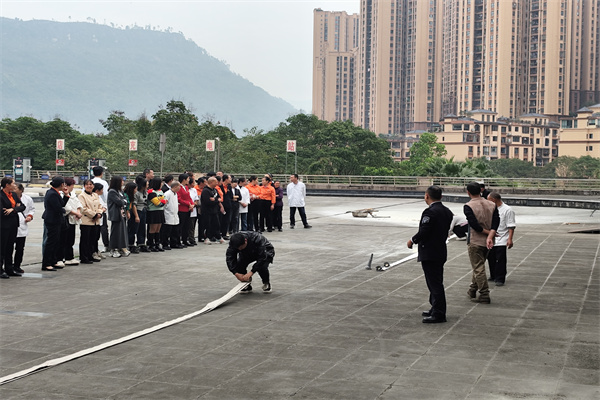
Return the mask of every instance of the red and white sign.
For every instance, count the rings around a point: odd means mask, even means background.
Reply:
[[[56,165],[59,166],[65,166],[65,160],[63,159],[56,159]]]
[[[206,143],[206,151],[215,151],[215,140],[207,140]]]
[[[129,159],[129,166],[137,166],[138,164],[138,160],[136,159]]]
[[[134,140],[129,140],[129,151],[137,151],[138,149],[138,140],[136,139],[132,139]]]
[[[57,139],[56,142],[56,150],[59,151],[64,151],[65,149],[65,139]]]
[[[287,140],[287,152],[296,152],[296,140]]]

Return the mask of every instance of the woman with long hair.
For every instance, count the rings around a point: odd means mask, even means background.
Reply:
[[[58,261],[57,265],[61,266],[68,265],[77,265],[80,263],[74,257],[73,247],[75,243],[76,233],[76,225],[81,224],[82,210],[82,205],[77,197],[72,192],[75,185],[75,180],[70,177],[65,177],[66,188],[64,192],[64,196],[70,196],[65,206],[65,222],[61,236],[61,249],[59,253]]]
[[[109,186],[109,190],[107,198],[108,214],[108,218],[111,222],[111,229],[109,241],[110,255],[115,258],[123,256],[127,256],[131,253],[127,249],[127,237],[126,210],[127,202],[124,197],[122,191],[123,179],[119,176],[113,176],[110,181]]]
[[[137,231],[140,220],[135,203],[135,195],[137,191],[137,186],[135,182],[128,182],[125,186],[124,192],[124,196],[127,202],[126,208],[127,210],[127,217],[128,243],[129,251],[135,254],[139,253],[139,249],[135,245],[135,235]]]
[[[149,185],[147,201],[148,208],[147,209],[147,222],[149,226],[148,241],[148,246],[152,252],[164,251],[160,243],[160,233],[161,225],[165,222],[164,207],[166,203],[163,192],[161,189],[161,178],[154,178],[150,181]]]

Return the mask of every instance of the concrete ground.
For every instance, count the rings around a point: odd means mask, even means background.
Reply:
[[[374,254],[373,266],[395,261],[411,253],[404,244],[415,232],[424,204],[423,200],[403,199],[308,197],[307,210],[313,229],[288,230],[266,234],[276,248],[275,264],[271,267],[273,294],[262,294],[258,281],[252,294],[238,295],[218,309],[185,322],[0,386],[1,399],[373,399],[600,399],[600,235],[567,233],[571,230],[600,224],[600,214],[584,210],[515,207],[518,227],[515,234],[515,247],[509,251],[507,286],[491,289],[491,305],[470,303],[466,295],[471,275],[465,242],[450,241],[445,276],[448,304],[448,323],[431,325],[421,323],[421,311],[428,309],[428,294],[419,262],[411,261],[384,272],[364,270],[370,255]],[[224,264],[225,245],[204,245],[162,253],[140,254],[90,265],[72,266],[58,272],[41,272],[41,203],[36,203],[38,210],[26,248],[26,276],[0,281],[0,377],[151,327],[195,311],[229,291],[237,283]],[[345,211],[376,206],[384,218],[354,218]],[[461,212],[462,204],[447,204],[454,212]]]

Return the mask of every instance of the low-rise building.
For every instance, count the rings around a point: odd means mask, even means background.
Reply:
[[[561,137],[559,149],[559,155],[577,157],[585,156],[600,157],[600,103],[593,106],[581,108],[575,117],[564,117],[560,119],[560,135]]]

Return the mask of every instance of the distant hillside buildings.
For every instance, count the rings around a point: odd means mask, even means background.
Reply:
[[[422,131],[436,132],[447,148],[449,157],[454,155],[457,160],[474,157],[519,158],[543,165],[559,155],[600,155],[599,145],[587,141],[600,139],[599,125],[587,125],[600,102],[600,0],[361,0],[360,14],[314,10],[313,113],[323,120],[349,120],[376,133],[386,135],[398,159],[404,159],[413,139]],[[579,111],[578,118],[564,118]]]

